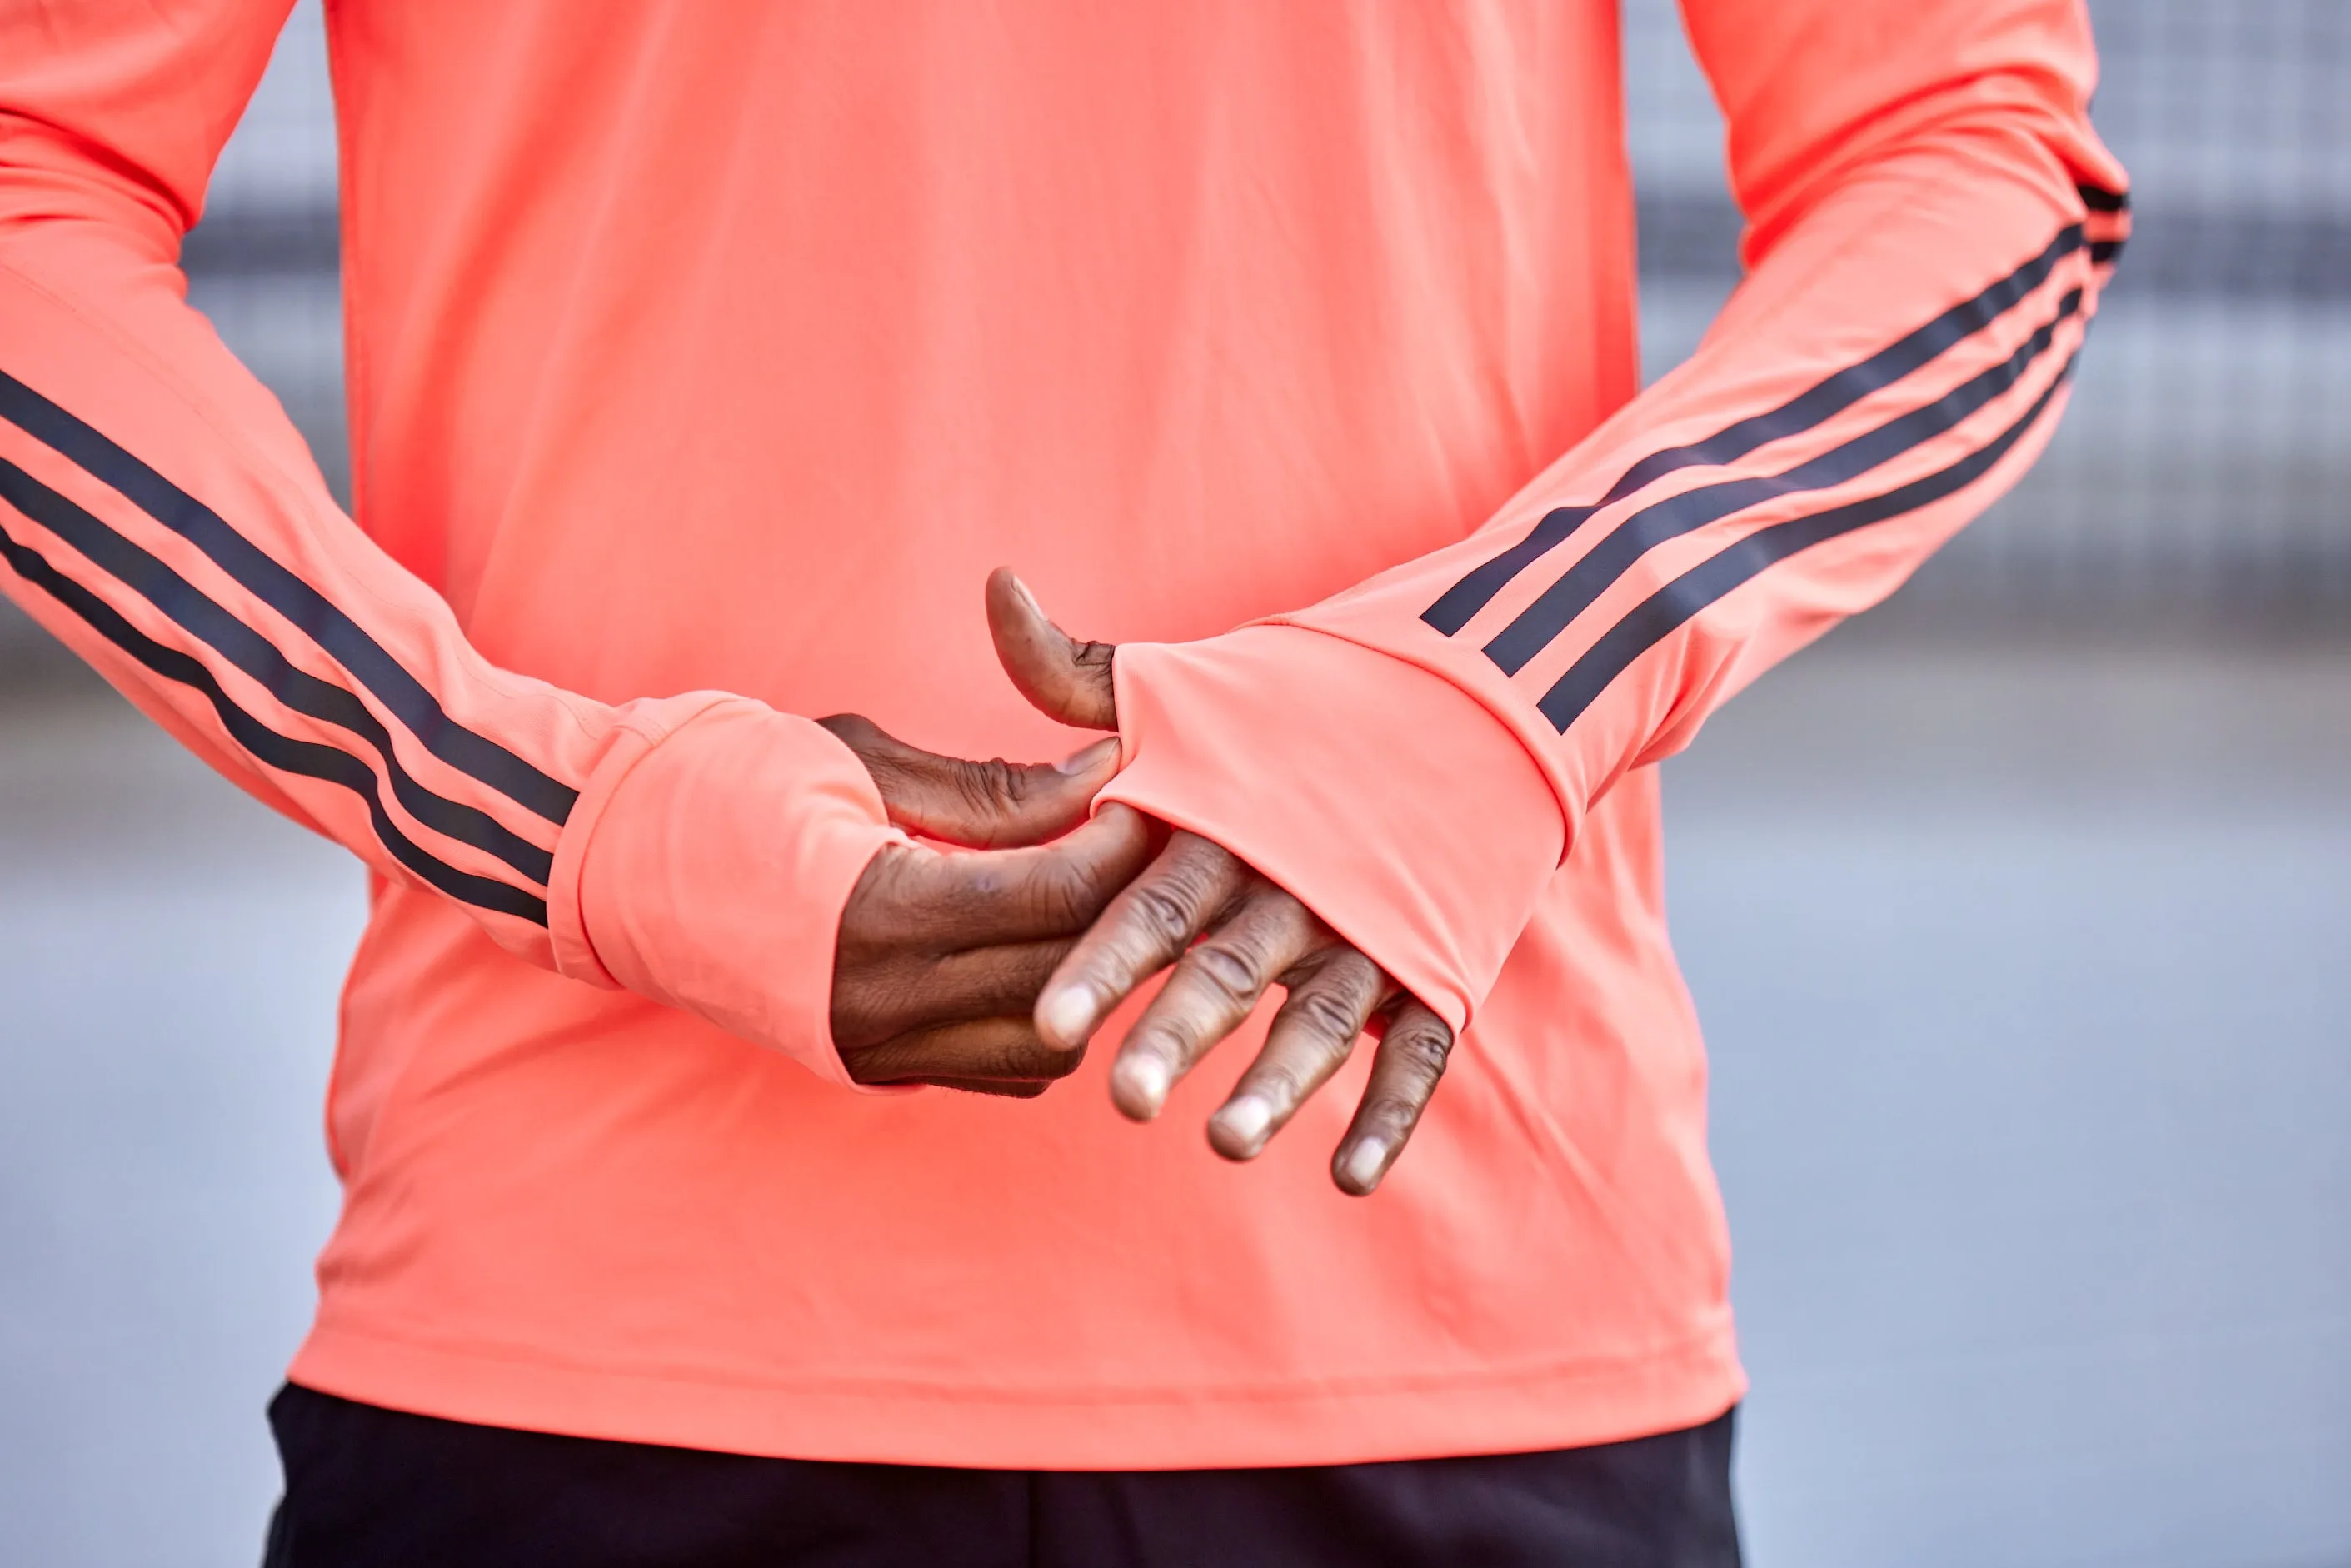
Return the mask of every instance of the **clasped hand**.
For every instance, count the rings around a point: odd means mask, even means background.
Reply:
[[[1115,803],[1085,821],[1092,800],[1116,769],[1116,742],[1098,742],[1059,766],[966,761],[914,748],[856,716],[821,721],[865,763],[895,823],[975,852],[946,853],[917,845],[888,846],[867,866],[841,916],[831,1010],[834,1039],[852,1077],[862,1083],[912,1082],[1030,1098],[1075,1069],[1095,1030],[1127,997],[1162,969],[1173,971],[1123,1040],[1110,1076],[1113,1103],[1138,1122],[1157,1116],[1174,1085],[1247,1019],[1271,987],[1287,991],[1258,1057],[1207,1125],[1211,1147],[1229,1160],[1253,1159],[1350,1056],[1367,1030],[1379,1036],[1368,1084],[1331,1164],[1334,1183],[1359,1197],[1375,1188],[1408,1140],[1443,1071],[1453,1037],[1446,1023],[1290,894],[1208,838],[1162,827]],[[1075,641],[1047,618],[1018,578],[1001,570],[988,579],[986,609],[998,655],[1017,688],[1046,715],[1075,727],[1116,728],[1113,645]]]

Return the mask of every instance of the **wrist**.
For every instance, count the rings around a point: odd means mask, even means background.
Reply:
[[[559,850],[550,912],[560,972],[592,984],[614,985],[695,1015],[746,1040],[789,1054],[823,1078],[849,1082],[830,1031],[831,978],[841,913],[867,862],[894,835],[870,776],[849,749],[818,725],[745,698],[702,694],[638,706],[623,726],[631,738],[617,746],[584,790]]]
[[[1306,627],[1259,625],[1195,643],[1123,645],[1115,666],[1125,766],[1101,795],[1219,842],[1293,895],[1458,1030],[1480,1004],[1558,862],[1564,839],[1563,813],[1541,770],[1509,727],[1460,688],[1414,664]]]

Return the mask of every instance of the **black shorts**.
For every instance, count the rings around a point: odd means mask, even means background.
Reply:
[[[287,1385],[269,1407],[288,1483],[269,1534],[264,1568],[774,1568],[811,1563],[862,1568],[1066,1568],[1435,1565],[1570,1565],[1573,1568],[1734,1568],[1740,1558],[1729,1490],[1732,1414],[1689,1430],[1573,1450],[1318,1467],[1127,1472],[987,1470],[765,1458],[517,1431],[389,1411]]]

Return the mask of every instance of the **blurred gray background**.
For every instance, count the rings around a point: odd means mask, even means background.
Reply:
[[[2335,0],[2100,0],[2102,130],[2135,173],[2138,228],[2091,341],[2069,421],[2035,474],[1887,607],[1775,673],[1667,768],[1675,927],[1717,1058],[1715,1146],[1731,1207],[1750,1397],[1739,1474],[1752,1561],[1761,1568],[2130,1564],[2137,1568],[2297,1568],[2351,1564],[2351,7]],[[0,605],[0,1562],[70,1568],[252,1563],[277,1480],[260,1412],[308,1319],[309,1263],[336,1204],[319,1131],[338,978],[363,914],[357,866],[214,779]],[[286,402],[332,476],[343,470],[331,105],[318,15],[304,0],[186,249],[194,300]],[[1716,116],[1664,0],[1628,0],[1626,40],[1650,369],[1685,353],[1736,277]]]

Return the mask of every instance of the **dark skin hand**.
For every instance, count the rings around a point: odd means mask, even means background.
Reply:
[[[1213,841],[1179,830],[1056,963],[1034,1005],[1034,1035],[1044,1048],[1076,1055],[1115,1007],[1151,976],[1174,966],[1166,983],[1124,1037],[1111,1073],[1113,1103],[1134,1121],[1155,1119],[1173,1085],[1241,1023],[1272,986],[1288,991],[1258,1057],[1207,1125],[1210,1145],[1228,1160],[1252,1160],[1346,1060],[1367,1029],[1379,1033],[1368,1085],[1331,1162],[1333,1182],[1350,1195],[1369,1195],[1402,1152],[1441,1077],[1453,1040],[1449,1026],[1287,893]],[[1114,646],[1073,640],[1049,620],[1017,577],[1001,569],[987,581],[987,612],[999,657],[1017,687],[1042,712],[1074,727],[1115,728]]]
[[[863,761],[895,823],[935,840],[974,848],[958,854],[918,845],[886,845],[866,866],[845,908],[839,930],[831,1017],[836,1044],[852,1078],[862,1083],[924,1083],[989,1094],[1030,1098],[1075,1068],[1083,1052],[1041,1040],[1029,1018],[1038,991],[1080,936],[1143,866],[1149,852],[1149,826],[1132,810],[1108,810],[1086,822],[1088,804],[1115,769],[1115,743],[1099,743],[1059,766],[976,762],[934,755],[903,744],[861,716],[841,716],[820,721]]]

